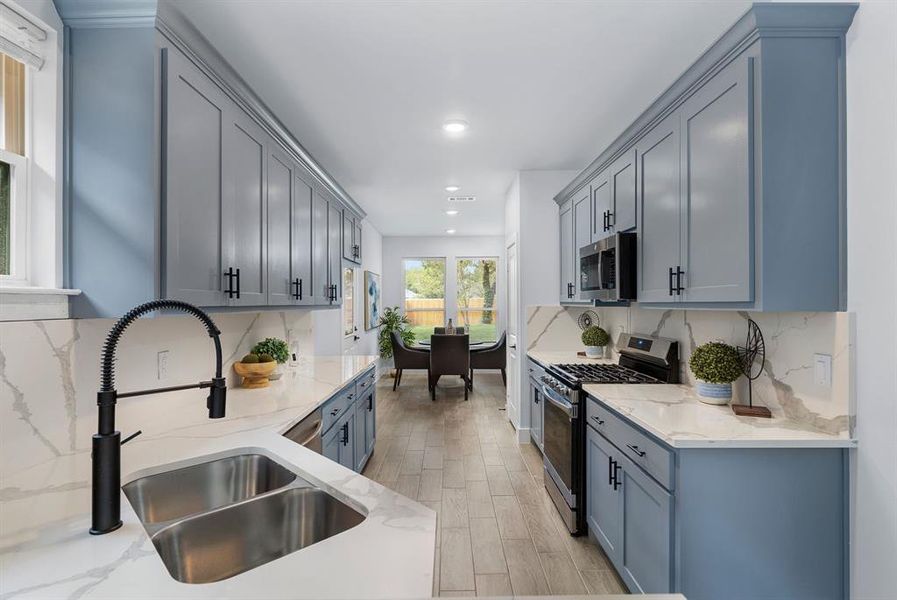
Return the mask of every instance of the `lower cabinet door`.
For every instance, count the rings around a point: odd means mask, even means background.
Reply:
[[[341,442],[342,440],[342,430],[341,425],[337,423],[326,433],[324,435],[322,439],[322,454],[327,458],[335,462],[339,462]]]
[[[354,457],[355,457],[353,469],[357,472],[361,472],[363,469],[368,457],[367,448],[367,421],[365,417],[367,410],[367,397],[361,397],[356,402],[354,410],[355,415],[354,450]]]
[[[371,389],[364,403],[365,433],[365,440],[366,456],[369,457],[373,452],[376,439],[376,393],[375,389]]]
[[[672,593],[672,546],[671,528],[673,505],[672,496],[629,459],[619,456],[623,467],[620,475],[623,510],[622,545],[622,565],[617,565],[620,574],[632,592],[645,593]]]
[[[530,387],[531,429],[531,437],[539,449],[543,450],[543,403],[544,399],[540,390],[539,386],[531,383]]]
[[[355,456],[355,413],[353,409],[349,409],[346,413],[340,423],[339,458],[340,464],[354,471],[356,469]]]
[[[587,445],[586,463],[587,469],[587,488],[586,492],[587,522],[590,530],[613,563],[620,569],[622,555],[624,520],[622,487],[620,483],[622,477],[618,453],[615,447],[591,427],[586,427],[587,431],[586,441]]]

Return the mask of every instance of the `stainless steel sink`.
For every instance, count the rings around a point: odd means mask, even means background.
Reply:
[[[141,520],[168,571],[174,579],[186,583],[209,583],[229,578],[353,528],[363,522],[365,515],[262,454],[247,453],[209,461],[140,478],[123,486],[125,494]]]
[[[153,542],[172,577],[184,583],[208,583],[228,578],[276,559],[355,527],[364,520],[364,516],[319,488],[290,489],[227,508],[186,519],[159,531],[153,538]]]
[[[161,523],[203,512],[234,503],[283,487],[296,480],[297,476],[266,456],[258,454],[242,454],[206,462],[137,479],[123,486],[123,491],[143,523]]]

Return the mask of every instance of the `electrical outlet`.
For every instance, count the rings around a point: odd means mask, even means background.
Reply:
[[[814,354],[814,381],[818,386],[831,387],[832,359],[831,355],[823,354]]]
[[[162,350],[157,353],[157,376],[158,380],[163,380],[167,378],[168,367],[169,351],[167,350]]]

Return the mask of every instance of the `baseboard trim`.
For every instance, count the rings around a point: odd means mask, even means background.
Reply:
[[[518,443],[522,444],[530,441],[531,437],[530,428],[518,428],[517,433]]]

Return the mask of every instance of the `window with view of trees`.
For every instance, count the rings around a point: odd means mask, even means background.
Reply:
[[[0,54],[0,147],[0,213],[0,277],[24,279],[25,254],[24,249],[26,202],[25,175],[26,166],[25,149],[25,65],[5,54]]]
[[[483,258],[458,258],[457,263],[457,316],[456,325],[465,327],[469,332],[471,343],[497,340],[496,282],[498,261],[496,257],[485,257]]]
[[[413,258],[403,260],[404,282],[404,311],[411,325],[416,340],[429,339],[434,327],[445,325],[445,281],[446,271],[444,258]]]

